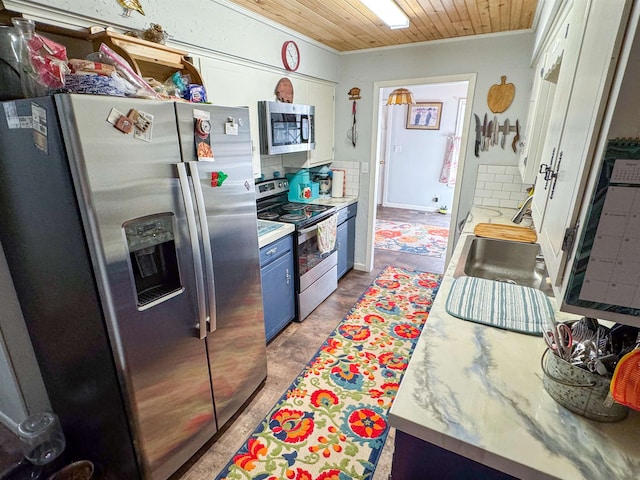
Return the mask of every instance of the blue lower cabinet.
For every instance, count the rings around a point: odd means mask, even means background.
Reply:
[[[494,480],[517,480],[517,478],[489,467],[398,430],[395,436],[395,445],[392,463],[392,469],[390,478],[406,480],[467,480],[471,479]]]
[[[338,215],[337,240],[338,259],[337,260],[338,279],[342,278],[347,272],[353,268],[354,264],[355,242],[356,215],[357,211],[357,202],[339,210]]]
[[[292,235],[288,235],[260,249],[262,290],[266,338],[267,343],[274,338],[280,331],[295,318],[295,290],[293,250],[293,244]]]

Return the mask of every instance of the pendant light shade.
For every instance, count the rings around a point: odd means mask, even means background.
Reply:
[[[394,89],[390,94],[388,98],[387,105],[392,105],[413,104],[414,102],[413,95],[409,89],[403,88]]]

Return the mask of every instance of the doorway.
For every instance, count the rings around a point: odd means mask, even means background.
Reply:
[[[400,143],[399,153],[390,135],[394,123],[407,122],[408,111],[406,106],[386,107],[386,100],[388,93],[395,88],[404,87],[416,92],[424,88],[426,92],[431,87],[452,84],[464,84],[465,88],[458,93],[458,98],[473,99],[475,87],[476,74],[461,74],[448,76],[375,82],[374,87],[375,98],[374,105],[378,105],[374,112],[372,139],[372,156],[369,167],[371,172],[368,197],[368,216],[371,220],[367,227],[367,246],[365,254],[365,265],[373,270],[375,229],[378,202],[383,203],[384,192],[389,188],[389,184],[380,186],[380,182],[389,177],[385,172],[387,158],[391,149],[400,154],[407,144],[411,150],[412,139],[408,137],[408,142]],[[460,176],[464,169],[464,162],[471,118],[471,108],[465,108],[462,117],[458,118],[460,103],[456,100],[452,114],[454,119],[453,124],[453,134],[460,132],[458,171]],[[451,215],[449,230],[452,234],[455,228],[460,194],[459,187],[460,182],[456,182],[451,200],[451,204],[447,206]],[[422,205],[422,209],[434,211],[440,204],[440,196],[437,203],[433,201],[434,197],[427,192],[427,200],[431,205]],[[456,235],[449,235],[446,259],[448,263]],[[414,96],[414,101],[431,103],[440,101],[425,94],[425,99]],[[444,161],[444,150],[439,159],[434,163],[439,173]],[[451,131],[435,130],[437,135],[444,136],[445,143]],[[397,119],[392,118],[395,114],[388,111],[399,107],[403,108]],[[414,182],[419,175],[412,174]],[[406,208],[414,208],[415,205],[408,204]]]

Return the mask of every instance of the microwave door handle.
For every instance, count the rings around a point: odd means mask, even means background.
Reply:
[[[300,120],[300,133],[301,139],[303,143],[307,143],[309,141],[310,135],[310,127],[309,116],[307,115],[301,115]],[[305,129],[307,134],[305,137]]]
[[[208,292],[209,302],[209,333],[214,332],[217,327],[215,286],[213,264],[213,258],[210,239],[209,238],[209,231],[206,208],[204,200],[203,192],[199,177],[198,168],[198,162],[194,161],[188,162],[190,172],[193,182],[196,203],[200,226],[200,230],[202,233],[202,240],[206,273],[204,276]]]
[[[196,280],[196,293],[197,297],[199,322],[197,326],[199,339],[205,339],[207,334],[206,329],[207,322],[205,299],[204,281],[196,221],[194,212],[194,208],[189,186],[186,168],[184,163],[178,163],[177,166],[178,177],[185,208],[190,239]]]

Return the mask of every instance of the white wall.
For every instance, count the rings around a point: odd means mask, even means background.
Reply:
[[[388,155],[385,160],[385,168],[388,176],[386,192],[387,205],[403,208],[413,208],[421,210],[434,210],[441,205],[451,207],[455,189],[439,181],[441,172],[451,139],[455,132],[458,110],[458,99],[466,97],[467,87],[466,83],[456,83],[410,86],[415,102],[442,102],[440,126],[438,130],[406,129],[408,105],[385,107],[391,109],[392,118],[389,135],[390,144]],[[382,89],[381,99],[385,101],[393,87]],[[433,202],[433,197],[438,197],[438,202]]]
[[[356,52],[342,56],[340,80],[336,88],[336,160],[353,161],[372,164],[375,154],[372,144],[375,93],[374,82],[476,73],[475,98],[467,99],[467,109],[482,116],[488,112],[487,94],[492,84],[500,83],[500,75],[507,75],[507,81],[515,85],[516,91],[514,101],[504,114],[499,115],[500,120],[508,116],[513,123],[518,119],[523,122],[526,118],[534,72],[529,66],[534,38],[533,33],[517,33],[493,36],[481,36],[466,40],[444,41],[405,47]],[[461,191],[458,211],[452,211],[453,218],[459,220],[465,217],[472,205],[479,163],[517,166],[517,156],[513,151],[494,147],[477,158],[473,154],[474,136],[469,134],[464,170],[458,174]],[[369,208],[370,180],[369,174],[361,174],[356,243],[356,263],[361,269],[365,262],[367,225],[371,220],[368,215]],[[354,149],[347,138],[342,133],[348,130],[351,119],[351,105],[347,93],[351,87],[360,87],[362,99],[358,101],[358,120],[359,142],[358,147]],[[375,172],[375,168],[368,171]]]

